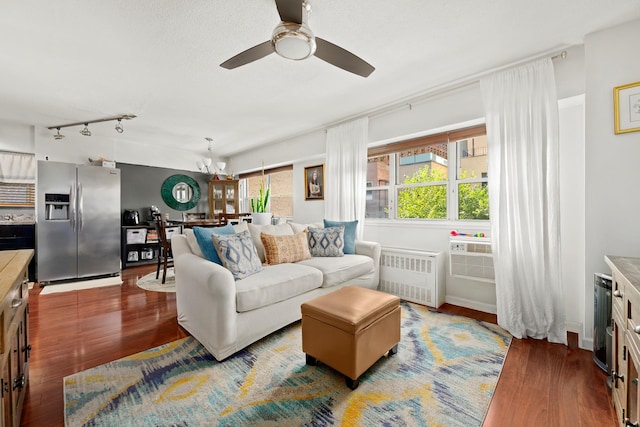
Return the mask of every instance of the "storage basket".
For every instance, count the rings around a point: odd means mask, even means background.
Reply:
[[[150,248],[146,247],[148,248],[143,248],[140,252],[140,256],[142,260],[152,260],[154,257],[154,249],[152,248]]]
[[[126,237],[127,244],[142,244],[146,243],[146,237],[147,229],[141,228],[137,229],[128,229],[126,234],[127,238]]]
[[[129,251],[127,254],[127,261],[130,262],[134,262],[139,260],[139,255],[138,251]]]
[[[167,240],[168,241],[170,241],[172,236],[174,235],[181,234],[181,227],[177,226],[173,227],[167,227],[165,232]]]

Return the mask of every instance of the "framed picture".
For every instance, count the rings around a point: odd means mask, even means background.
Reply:
[[[614,116],[615,134],[619,134],[631,132],[640,131],[640,82],[637,82],[614,88]]]
[[[324,200],[324,164],[315,166],[305,167],[305,200]]]

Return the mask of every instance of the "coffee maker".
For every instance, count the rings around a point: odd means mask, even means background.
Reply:
[[[125,210],[123,216],[123,225],[128,226],[140,225],[139,224],[139,212],[136,210]]]

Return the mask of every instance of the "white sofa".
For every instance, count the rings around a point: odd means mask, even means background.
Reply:
[[[205,259],[199,249],[192,230],[187,229],[183,235],[172,236],[172,247],[174,258],[178,323],[194,337],[219,361],[224,359],[265,336],[301,318],[300,305],[311,299],[348,285],[354,285],[377,289],[379,282],[380,243],[356,241],[354,254],[341,257],[316,257],[299,262],[266,266],[259,272],[243,279],[235,281],[230,271],[222,266]],[[260,251],[259,234],[294,235],[295,224],[281,224],[277,226],[250,226],[252,238],[264,262],[264,253]]]

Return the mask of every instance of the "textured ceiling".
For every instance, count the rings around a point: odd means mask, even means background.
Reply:
[[[226,156],[329,124],[425,90],[429,88],[543,52],[583,42],[585,34],[640,17],[639,0],[541,0],[537,1],[509,0],[368,0],[364,1],[314,0],[309,24],[316,35],[348,49],[375,66],[377,70],[367,79],[340,70],[314,57],[296,63],[273,55],[234,70],[225,70],[218,65],[239,52],[269,39],[279,20],[273,0],[108,0],[66,0],[48,1],[24,0],[5,2],[0,11],[0,120],[45,127],[129,113],[139,116],[126,124],[121,138],[183,147],[188,150],[206,152],[205,136],[214,137],[217,153]]]

